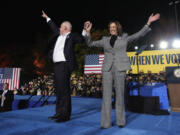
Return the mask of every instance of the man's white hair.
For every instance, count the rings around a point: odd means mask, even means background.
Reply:
[[[63,24],[65,24],[67,28],[71,31],[72,29],[72,24],[68,21],[64,21]]]

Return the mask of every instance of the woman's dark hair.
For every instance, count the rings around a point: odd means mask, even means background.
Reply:
[[[122,26],[118,21],[111,21],[110,23],[109,21],[108,28],[110,31],[110,25],[113,23],[115,23],[117,27],[118,35],[121,36],[122,36],[123,31]]]

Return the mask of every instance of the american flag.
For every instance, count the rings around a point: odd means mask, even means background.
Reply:
[[[21,68],[0,68],[0,89],[4,88],[3,87],[4,82],[5,83],[8,83],[9,85],[9,90],[14,90],[14,88],[20,89],[19,88],[20,78],[20,74]]]
[[[103,72],[101,71],[104,58],[104,54],[93,54],[91,55],[86,55],[85,60],[84,70],[84,74],[100,74]]]

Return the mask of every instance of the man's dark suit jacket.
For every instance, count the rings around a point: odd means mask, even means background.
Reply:
[[[65,42],[64,52],[65,58],[68,63],[70,72],[72,72],[77,66],[77,64],[75,58],[74,46],[76,43],[80,43],[84,41],[84,37],[83,36],[76,33],[69,33],[71,34],[67,35]],[[53,33],[53,35],[51,39],[49,40],[48,45],[49,46],[48,49],[49,53],[48,51],[48,57],[52,62],[53,58],[53,53],[57,39],[60,34],[59,28],[56,25],[51,19],[48,23],[49,26]]]
[[[4,111],[2,112],[7,111],[13,110],[12,109],[12,105],[14,98],[14,96],[13,91],[9,90],[8,91],[5,95],[6,99],[4,101],[4,105],[5,106],[1,107],[1,97],[0,100],[0,111]],[[1,90],[0,95],[2,95],[3,91],[2,92]]]

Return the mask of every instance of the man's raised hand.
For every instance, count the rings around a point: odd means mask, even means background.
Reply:
[[[49,18],[46,13],[42,10],[42,17],[46,19]]]

